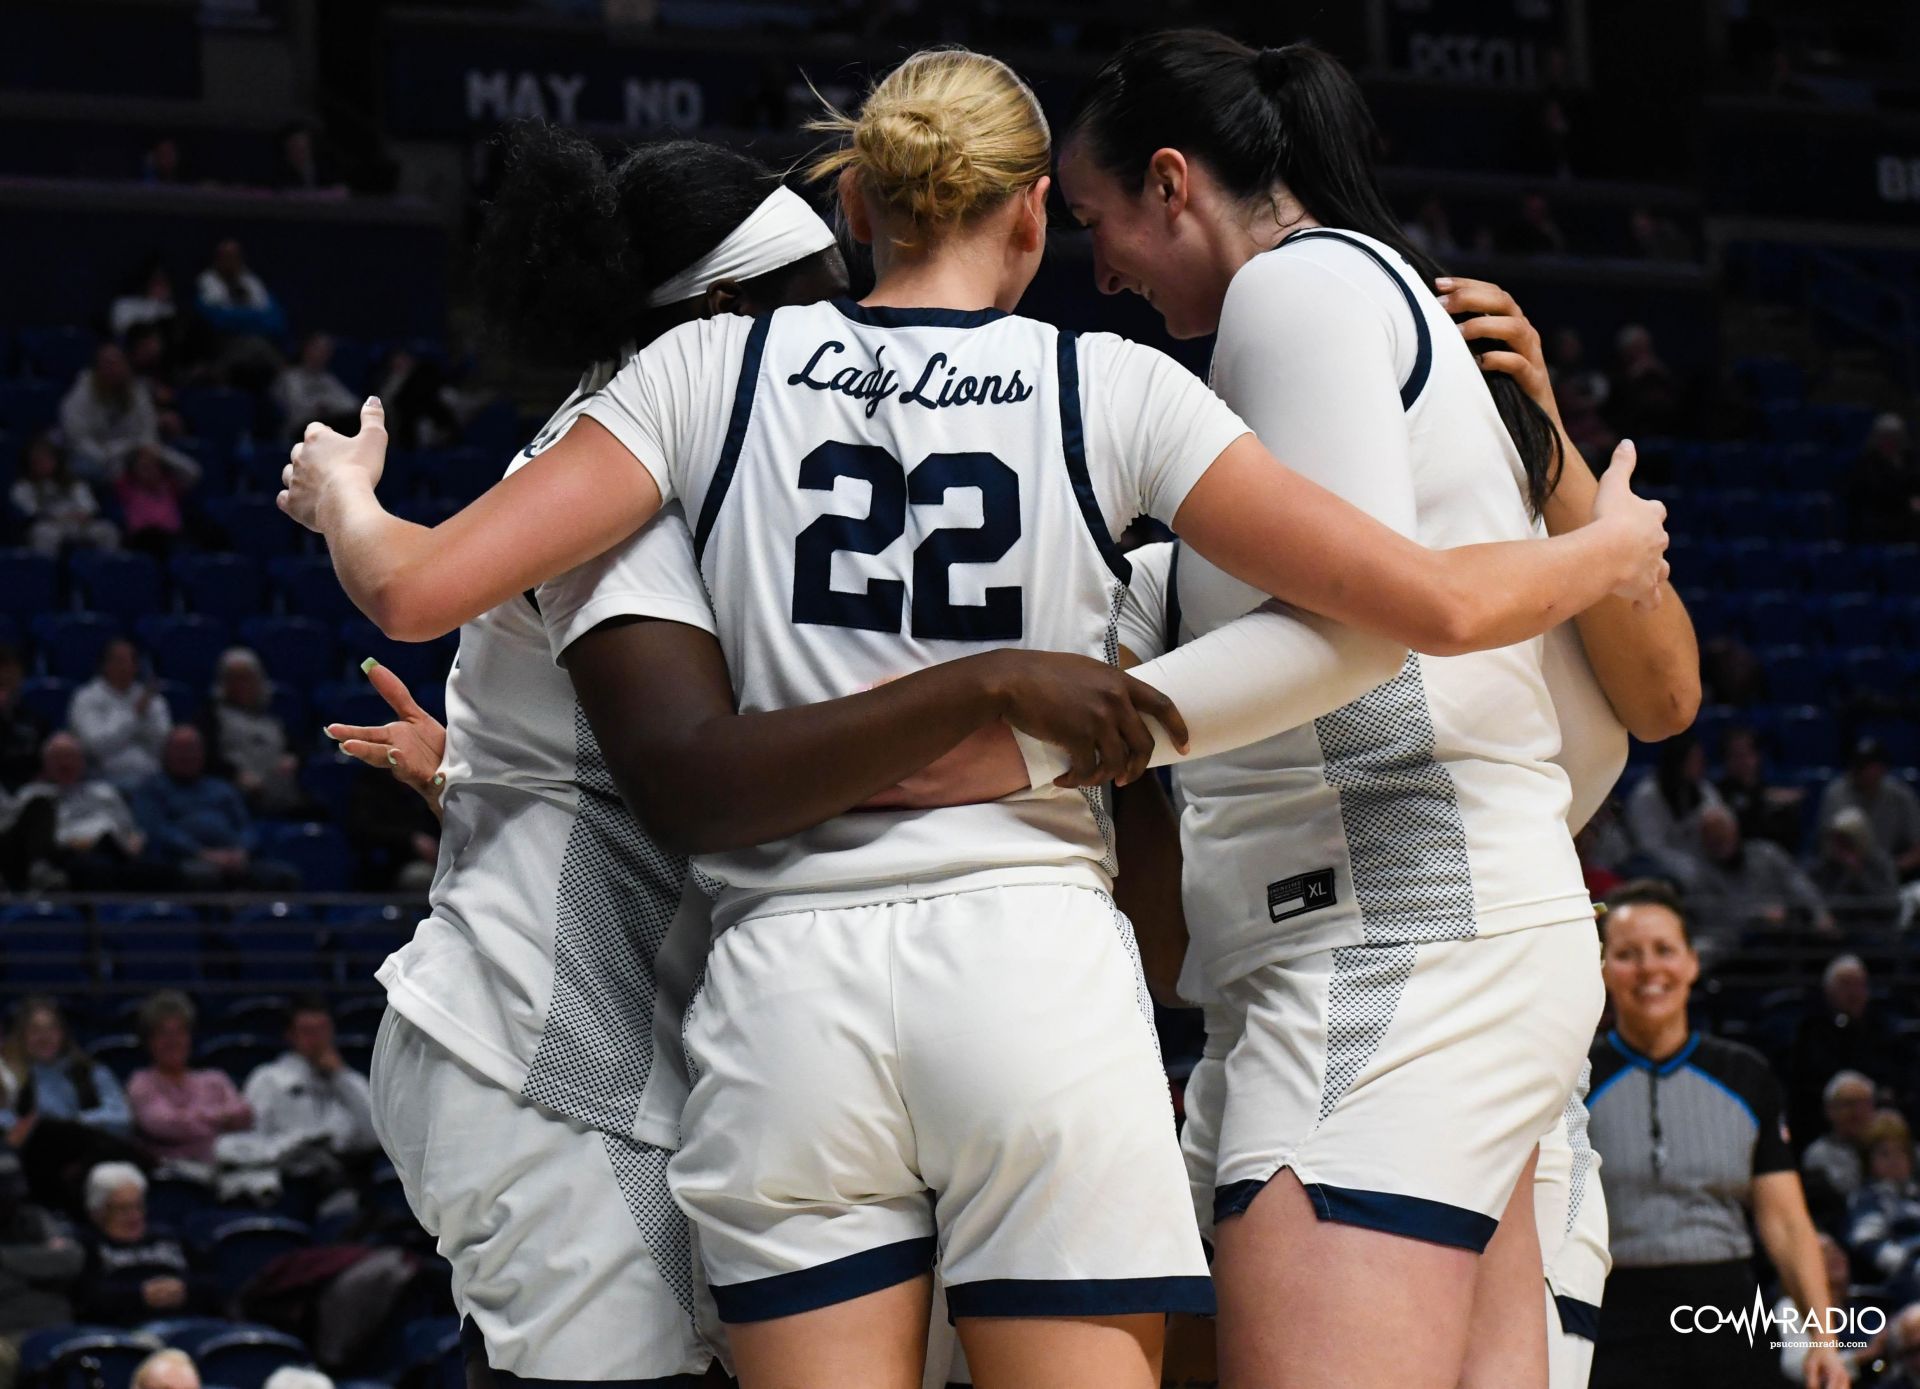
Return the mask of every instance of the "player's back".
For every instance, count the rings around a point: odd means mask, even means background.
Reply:
[[[933,664],[1002,645],[1114,658],[1114,617],[1125,571],[1087,474],[1076,340],[1042,323],[993,311],[869,309],[846,302],[780,310],[750,330],[723,457],[697,508],[696,542],[742,711],[773,709],[840,697]],[[701,861],[701,868],[729,886],[723,910],[775,893],[848,900],[896,895],[902,883],[1044,880],[1104,885],[1111,868],[1104,813],[1096,797],[1048,788],[989,805],[851,814],[787,839]]]

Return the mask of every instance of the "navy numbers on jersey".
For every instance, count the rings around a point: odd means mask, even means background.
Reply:
[[[956,604],[951,599],[951,566],[962,563],[991,563],[1004,557],[1022,535],[1018,475],[996,456],[985,452],[931,453],[909,474],[883,448],[830,441],[812,450],[801,463],[798,482],[802,489],[831,491],[838,477],[866,480],[872,488],[867,516],[821,515],[796,537],[792,620],[796,623],[899,633],[905,606],[905,584],[897,579],[868,578],[864,592],[836,591],[831,584],[832,555],[837,551],[871,555],[881,553],[905,534],[908,505],[940,505],[952,489],[977,488],[982,496],[982,524],[977,527],[946,527],[931,531],[913,552],[912,636],[921,639],[1016,642],[1024,632],[1023,593],[1019,585],[987,588],[984,605]]]

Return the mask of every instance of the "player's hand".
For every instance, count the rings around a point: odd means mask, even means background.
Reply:
[[[1450,315],[1473,315],[1458,325],[1462,336],[1476,347],[1477,362],[1483,371],[1506,373],[1557,423],[1559,416],[1539,334],[1511,295],[1498,285],[1485,281],[1459,277],[1443,277],[1435,281],[1442,305]],[[1486,344],[1485,350],[1478,350],[1478,344]]]
[[[1630,488],[1637,457],[1632,441],[1624,439],[1615,449],[1610,466],[1602,477],[1594,503],[1594,526],[1608,528],[1608,551],[1618,565],[1613,594],[1631,600],[1636,608],[1646,610],[1657,606],[1671,567],[1664,557],[1669,540],[1665,529],[1666,509],[1661,502],[1636,496]]]
[[[920,809],[989,802],[1029,788],[1029,775],[1025,760],[1009,728],[1003,723],[980,728],[924,768],[863,803],[862,809]]]
[[[1068,756],[1070,769],[1054,783],[1067,788],[1112,781],[1123,786],[1145,772],[1155,741],[1141,715],[1153,715],[1183,751],[1189,738],[1184,721],[1172,701],[1159,691],[1099,661],[1083,656],[1046,652],[1006,650],[986,654],[988,688],[999,702],[1004,722],[1036,739],[1059,746]]]
[[[1832,1344],[1816,1345],[1809,1350],[1803,1366],[1803,1381],[1806,1389],[1850,1389],[1852,1378],[1839,1351]]]
[[[398,676],[375,661],[366,666],[367,679],[399,717],[384,726],[368,727],[329,723],[323,731],[339,745],[342,751],[369,766],[389,771],[401,782],[421,795],[438,814],[444,777],[440,769],[444,757],[446,728],[419,706]]]
[[[378,484],[383,471],[387,446],[383,406],[377,397],[369,397],[361,408],[359,432],[350,438],[317,421],[308,425],[301,441],[294,446],[282,475],[283,488],[276,500],[280,509],[311,530],[323,531],[322,506],[325,495],[333,486],[362,485],[370,491]]]

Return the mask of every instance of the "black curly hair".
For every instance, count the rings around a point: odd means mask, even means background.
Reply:
[[[646,304],[651,290],[713,249],[761,203],[778,183],[778,175],[754,159],[715,144],[677,139],[634,147],[611,168],[590,139],[546,124],[526,124],[508,132],[504,178],[486,214],[475,254],[481,310],[490,327],[515,354],[530,363],[576,369],[617,356],[623,343],[649,340],[678,316]]]

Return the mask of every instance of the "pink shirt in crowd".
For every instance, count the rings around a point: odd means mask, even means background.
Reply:
[[[188,1071],[177,1080],[167,1078],[153,1068],[138,1070],[128,1082],[127,1093],[137,1132],[157,1157],[211,1161],[216,1138],[222,1133],[252,1126],[252,1110],[225,1072],[209,1069]]]

